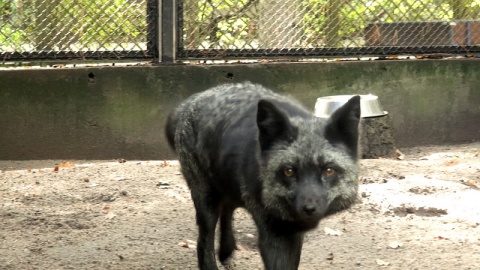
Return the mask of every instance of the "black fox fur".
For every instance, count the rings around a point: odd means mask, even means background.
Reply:
[[[199,232],[197,251],[199,269],[217,269],[214,248],[215,225],[220,221],[220,234],[219,259],[223,264],[231,256],[236,246],[232,226],[233,211],[239,207],[244,207],[250,212],[258,228],[260,251],[266,270],[297,269],[299,265],[304,233],[315,228],[323,217],[347,208],[357,199],[358,179],[358,129],[360,117],[360,96],[353,97],[327,120],[315,117],[311,112],[292,99],[275,93],[261,86],[248,83],[222,85],[191,96],[169,115],[166,127],[167,140],[178,154],[183,174],[189,186],[196,211],[196,218]]]

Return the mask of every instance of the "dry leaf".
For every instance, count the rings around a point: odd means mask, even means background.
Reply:
[[[388,246],[388,247],[393,249],[397,249],[403,246],[402,245],[402,244],[396,241],[391,242]]]
[[[109,212],[105,217],[105,219],[112,219],[117,216],[113,213],[111,212]]]
[[[68,168],[75,167],[75,164],[71,162],[67,161],[68,162],[62,163],[58,166],[60,167],[58,168]]]
[[[109,210],[110,208],[110,206],[106,205],[104,206],[103,206],[102,210]]]
[[[55,166],[53,170],[53,172],[58,172],[59,168],[58,166]]]
[[[178,245],[182,247],[187,248],[195,249],[196,247],[196,242],[191,240],[187,240],[186,242],[179,242]]]
[[[178,245],[182,247],[188,248],[188,243],[184,242],[179,242]]]
[[[406,159],[405,158],[405,155],[398,149],[396,149],[395,152],[397,156],[397,159],[402,160]]]
[[[445,166],[453,166],[458,164],[458,158],[454,158],[450,160],[445,162],[444,165]]]
[[[160,181],[160,182],[155,185],[157,186],[170,186],[170,182],[164,181]]]
[[[471,187],[479,189],[480,188],[480,184],[476,181],[472,180],[460,180],[463,184],[468,186]]]
[[[376,259],[376,261],[377,265],[382,266],[386,266],[390,265],[390,263],[379,259]]]
[[[329,260],[333,260],[334,258],[334,257],[333,253],[329,253],[326,259]]]
[[[327,235],[338,236],[342,235],[342,232],[338,231],[325,227],[324,230],[325,234]]]

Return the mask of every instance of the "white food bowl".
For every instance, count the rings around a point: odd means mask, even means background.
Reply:
[[[327,96],[318,98],[315,107],[315,114],[317,117],[328,118],[336,110],[347,102],[351,98],[356,95],[336,95],[334,96]],[[374,117],[385,116],[389,112],[384,111],[381,107],[378,100],[378,96],[369,94],[370,95],[360,95],[361,111],[361,118]]]

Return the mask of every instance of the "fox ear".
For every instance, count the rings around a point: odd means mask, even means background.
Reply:
[[[347,146],[351,151],[352,155],[358,156],[359,124],[361,112],[360,105],[360,96],[357,95],[353,97],[345,104],[334,112],[331,116],[328,122],[325,135],[328,141],[335,143],[341,143]]]
[[[259,131],[259,140],[262,151],[263,150],[269,149],[274,143],[280,141],[284,141],[288,142],[293,141],[295,133],[294,129],[289,120],[288,117],[273,104],[270,102],[265,100],[261,100],[258,102],[257,117],[257,124]]]

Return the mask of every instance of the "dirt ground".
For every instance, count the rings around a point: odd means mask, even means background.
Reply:
[[[178,162],[172,161],[46,161],[0,161],[0,269],[196,269],[195,240],[197,235],[193,208],[188,189],[179,172]],[[349,210],[323,220],[317,229],[307,234],[299,269],[480,269],[480,142],[470,144],[402,149],[402,159],[361,160],[361,183],[359,195],[362,201]],[[234,224],[239,247],[227,269],[263,269],[256,245],[256,229],[246,211],[237,210]]]

